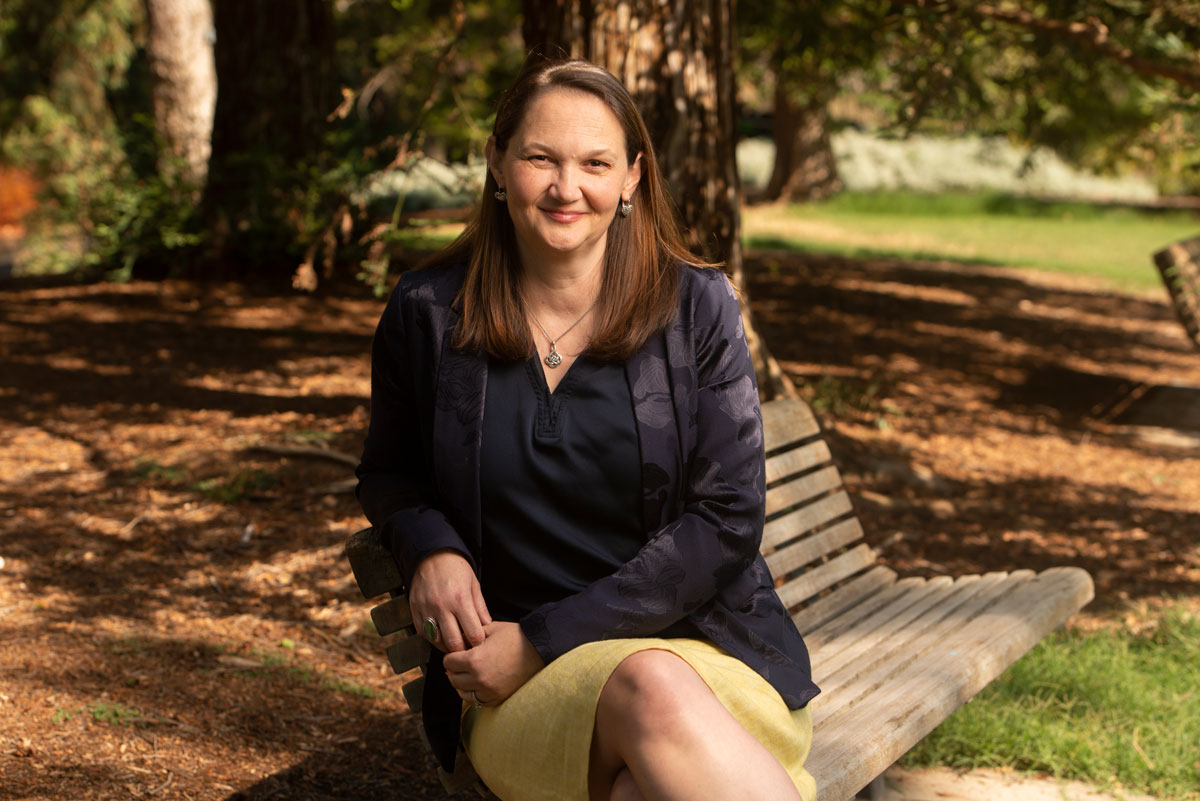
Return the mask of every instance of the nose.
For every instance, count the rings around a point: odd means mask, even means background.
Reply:
[[[565,164],[560,166],[556,173],[554,180],[550,188],[550,194],[556,201],[566,204],[576,200],[582,195],[577,172],[572,165]]]

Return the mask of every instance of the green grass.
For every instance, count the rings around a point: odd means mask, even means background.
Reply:
[[[1008,766],[1181,801],[1200,799],[1200,657],[1200,618],[1168,609],[1153,632],[1138,635],[1125,630],[1083,634],[1075,632],[1058,633],[1044,640],[971,702],[959,710],[903,758],[907,766],[946,765],[956,767]]]
[[[1078,203],[1053,203],[997,194],[845,194],[820,204],[747,208],[745,216],[746,244],[752,248],[788,248],[855,257],[892,257],[954,260],[966,263],[1032,268],[1100,277],[1119,289],[1142,290],[1159,288],[1162,282],[1150,259],[1153,252],[1179,239],[1200,234],[1200,215],[1186,212],[1151,212]]]

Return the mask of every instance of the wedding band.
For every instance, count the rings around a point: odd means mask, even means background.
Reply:
[[[483,702],[479,699],[477,694],[475,690],[472,690],[471,693],[473,699],[474,705],[476,709],[483,708],[484,706]]]
[[[436,621],[430,617],[425,617],[422,625],[424,637],[431,643],[436,643],[440,635],[440,630]]]

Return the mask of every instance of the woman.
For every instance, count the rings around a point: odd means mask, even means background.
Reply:
[[[724,274],[697,262],[683,248],[644,124],[627,92],[611,74],[584,61],[529,63],[502,100],[487,147],[488,173],[479,217],[431,268],[405,274],[388,302],[373,343],[372,418],[360,468],[358,498],[404,575],[414,618],[435,647],[424,689],[423,720],[437,758],[450,768],[459,738],[484,782],[503,799],[814,799],[814,782],[802,767],[812,733],[806,703],[816,695],[804,644],[779,600],[758,549],[763,525],[764,481],[760,410],[736,298]]]

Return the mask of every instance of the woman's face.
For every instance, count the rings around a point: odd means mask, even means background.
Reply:
[[[565,257],[602,260],[607,232],[621,200],[631,198],[641,174],[641,156],[628,165],[625,137],[618,119],[600,99],[584,91],[556,88],[544,92],[530,103],[505,152],[498,152],[490,139],[487,146],[488,161],[496,182],[507,192],[507,203],[524,265]]]

